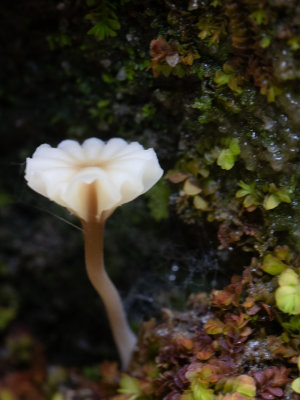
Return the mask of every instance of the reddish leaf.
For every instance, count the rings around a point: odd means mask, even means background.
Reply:
[[[274,387],[268,387],[267,391],[274,396],[279,397],[281,397],[283,395],[283,391],[282,389],[277,387],[278,388]]]

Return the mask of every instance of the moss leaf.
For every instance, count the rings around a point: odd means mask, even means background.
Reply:
[[[157,221],[160,221],[168,218],[169,214],[169,209],[168,209],[170,193],[170,188],[165,180],[160,180],[157,184],[150,189],[145,195],[149,198],[148,203],[152,217]]]
[[[258,202],[256,197],[250,194],[246,196],[243,202],[244,207],[249,208],[249,207],[258,205]]]
[[[276,304],[280,310],[288,314],[295,315],[296,315],[300,314],[300,285],[295,285],[297,286],[282,286],[277,289],[275,293]]]
[[[296,316],[294,316],[290,318],[290,320],[286,322],[282,322],[282,325],[287,332],[290,333],[299,333],[300,331],[300,315]],[[300,370],[300,364],[299,366],[299,372]],[[299,359],[300,361],[300,356]]]
[[[193,196],[197,195],[197,194],[201,193],[202,190],[201,189],[198,185],[197,182],[191,179],[187,179],[184,184],[183,189],[186,195]]]
[[[277,275],[279,274],[286,269],[286,265],[277,258],[273,256],[270,254],[269,254],[265,256],[263,260],[263,264],[261,267],[262,270],[270,274],[271,275]]]
[[[289,268],[284,271],[281,274],[278,280],[279,285],[282,286],[292,286],[299,285],[299,277],[295,271],[293,269]]]
[[[293,390],[294,392],[295,390],[295,392],[300,394],[300,377],[296,378],[292,383],[291,386]]]
[[[138,379],[132,377],[126,374],[123,374],[120,383],[120,387],[119,392],[121,393],[135,395],[129,398],[130,399],[135,399],[137,395],[138,396],[142,394],[140,387],[140,383]]]
[[[207,200],[206,202],[201,196],[198,195],[194,197],[193,202],[195,208],[199,210],[207,210],[208,206]]]
[[[216,335],[214,334],[219,334],[223,332],[225,326],[223,322],[217,318],[215,319],[209,319],[206,323],[204,327],[206,333],[209,334]]]
[[[232,169],[235,163],[235,157],[231,150],[229,149],[223,149],[220,153],[217,160],[217,164],[223,169],[228,170]]]
[[[241,395],[246,397],[247,398],[252,398],[255,396],[256,392],[256,387],[254,379],[252,377],[245,375],[241,375],[236,377],[227,379],[227,380],[224,386],[224,391],[227,392],[236,392]]]
[[[217,83],[218,86],[222,86],[223,85],[228,84],[232,76],[231,74],[227,74],[222,71],[218,70],[217,70],[214,78],[214,82]]]
[[[278,198],[275,194],[270,194],[272,195],[267,195],[264,200],[263,205],[263,206],[266,210],[270,210],[275,208],[280,204],[280,200]]]
[[[202,384],[198,382],[193,381],[191,387],[192,385],[192,392],[194,397],[192,398],[199,400],[213,400],[214,398],[213,390],[209,389]]]
[[[238,139],[235,138],[231,140],[229,147],[233,155],[239,155],[240,153],[240,149]]]

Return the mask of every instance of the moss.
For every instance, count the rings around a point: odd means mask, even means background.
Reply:
[[[238,359],[240,370],[231,374],[239,376],[249,372],[260,396],[293,397],[281,358],[283,354],[290,363],[293,380],[297,377],[294,358],[299,352],[299,316],[289,317],[276,308],[274,293],[278,285],[277,277],[264,274],[258,265],[269,255],[276,258],[276,246],[289,245],[294,263],[279,258],[279,264],[290,265],[298,273],[300,241],[300,190],[297,186],[300,178],[299,139],[300,113],[299,70],[300,60],[299,29],[300,7],[297,1],[268,0],[138,1],[122,1],[102,2],[108,10],[91,1],[72,3],[65,1],[55,5],[27,3],[22,13],[14,2],[6,10],[6,31],[12,32],[12,38],[22,37],[22,45],[15,38],[6,44],[6,55],[14,54],[14,63],[9,62],[4,73],[18,78],[4,81],[1,93],[5,122],[2,126],[9,143],[19,138],[23,150],[15,158],[22,160],[32,142],[49,140],[54,143],[66,135],[81,139],[93,135],[105,138],[119,136],[155,147],[166,172],[166,180],[149,195],[149,204],[154,218],[159,219],[167,216],[167,201],[185,223],[192,225],[195,232],[204,226],[211,240],[218,240],[214,250],[219,258],[224,258],[224,268],[241,270],[252,257],[257,257],[250,268],[254,283],[243,283],[243,291],[238,294],[239,280],[232,282],[231,286],[212,293],[210,300],[195,294],[194,310],[178,315],[171,312],[163,325],[148,324],[144,329],[137,368],[132,370],[133,380],[123,378],[123,398],[128,398],[130,387],[134,389],[132,396],[175,399],[186,391],[187,398],[209,396],[212,389],[225,398],[234,398],[231,392],[225,393],[226,382],[216,389],[213,382],[201,381],[198,387],[187,373],[192,364],[197,377],[203,379],[201,367],[192,363],[199,352]],[[207,332],[208,303],[211,307],[215,330],[229,324],[231,334]],[[222,361],[211,375],[224,378],[231,366]],[[237,328],[233,316],[243,316],[244,336]],[[283,382],[272,394],[273,380],[279,376]],[[157,393],[151,386],[154,376],[158,386]],[[199,349],[202,338],[207,345],[206,349]],[[177,332],[183,332],[184,340],[178,339]],[[41,14],[31,10],[40,8],[45,11]],[[265,268],[273,271],[274,264]],[[236,337],[241,345],[234,345]],[[43,133],[36,137],[35,131]]]

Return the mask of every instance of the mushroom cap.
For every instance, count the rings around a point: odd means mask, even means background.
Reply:
[[[31,158],[26,159],[25,178],[30,188],[64,207],[84,221],[95,219],[100,219],[102,215],[110,215],[115,208],[134,199],[148,190],[159,180],[163,173],[158,161],[156,154],[153,149],[145,149],[137,142],[128,143],[120,138],[113,138],[106,142],[96,138],[86,139],[81,145],[75,140],[64,140],[55,149],[47,144],[43,144],[38,147]]]

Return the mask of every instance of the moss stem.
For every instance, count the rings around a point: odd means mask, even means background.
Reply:
[[[120,355],[123,370],[127,368],[129,364],[136,341],[136,337],[129,327],[120,296],[105,270],[103,252],[103,245],[105,221],[104,219],[97,221],[88,222],[82,221],[85,243],[85,257],[87,274],[92,284],[104,302],[114,339]]]

